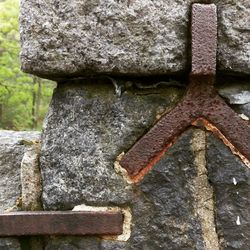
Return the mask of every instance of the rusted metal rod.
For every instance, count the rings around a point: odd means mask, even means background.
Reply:
[[[193,4],[192,9],[192,68],[189,79],[190,82],[185,95],[175,108],[168,113],[146,134],[125,154],[120,163],[123,168],[125,168],[132,179],[136,180],[140,174],[145,174],[162,156],[166,151],[175,141],[177,137],[191,125],[200,126],[210,129],[218,136],[228,141],[228,144],[233,145],[229,148],[235,148],[235,152],[244,160],[250,161],[250,127],[249,122],[242,119],[231,109],[217,93],[214,87],[214,80],[216,72],[217,25],[217,17],[216,6],[213,4]]]
[[[117,235],[122,234],[123,228],[123,215],[119,212],[83,212],[61,211],[44,211],[40,212],[17,212],[0,214],[0,236],[13,236],[36,235],[109,235]]]

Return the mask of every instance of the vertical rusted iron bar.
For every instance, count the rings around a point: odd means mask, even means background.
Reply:
[[[216,61],[217,39],[217,15],[216,6],[213,4],[192,4],[192,23],[191,27],[192,37],[192,66],[191,75],[216,75]]]
[[[120,162],[121,166],[125,168],[130,176],[136,176],[144,168],[149,167],[157,161],[172,142],[178,136],[200,115],[200,103],[192,101],[198,98],[202,104],[202,100],[203,95],[198,86],[196,93],[192,87],[189,88],[187,94],[181,102],[155,125],[152,129],[137,142],[125,155]],[[194,4],[192,8],[192,61],[193,65],[192,68],[191,79],[201,75],[209,84],[211,89],[213,82],[210,77],[215,74],[216,66],[216,52],[217,30],[217,21],[216,6],[213,4],[208,5]],[[203,55],[203,50],[205,50],[206,55]],[[202,75],[208,75],[205,77]]]
[[[97,235],[101,234],[108,235],[115,235],[122,234],[123,228],[123,217],[122,213],[118,212],[91,212],[53,211],[55,212],[49,211],[45,212],[18,212],[12,213],[0,214],[0,236],[12,236],[35,235]]]

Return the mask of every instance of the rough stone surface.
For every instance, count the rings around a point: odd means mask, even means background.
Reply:
[[[250,118],[250,80],[245,80],[239,79],[237,81],[234,77],[233,79],[229,79],[221,84],[220,83],[221,80],[219,80],[217,88],[218,88],[219,94],[223,97],[224,97],[227,102],[234,110],[240,114],[243,114],[249,118]]]
[[[99,250],[100,248],[100,239],[99,239],[96,237],[86,237],[82,238],[78,237],[58,237],[52,240],[49,240],[45,248],[45,250]]]
[[[131,238],[131,249],[204,249],[204,244],[200,222],[199,218],[196,214],[194,207],[194,198],[193,181],[197,174],[196,167],[194,164],[194,154],[191,148],[191,143],[193,131],[191,130],[182,135],[173,146],[134,189],[135,195],[132,206],[133,216],[133,228]]]
[[[26,132],[4,131],[0,131],[0,191],[0,211],[1,213],[7,210],[15,210],[21,207],[20,197],[21,195],[21,183],[20,174],[21,162],[24,154],[30,147],[30,146],[34,140],[39,140],[41,134],[37,132]],[[0,238],[0,249],[7,250],[15,250],[20,249],[20,245],[17,239],[13,238]]]
[[[21,57],[23,70],[30,73],[53,79],[69,76],[79,76],[98,73],[147,75],[148,74],[164,74],[181,72],[189,69],[188,61],[189,33],[189,23],[192,0],[175,0],[170,3],[165,0],[154,1],[148,0],[96,0],[92,1],[86,0],[82,1],[50,0],[46,1],[38,0],[21,0],[21,32],[22,50]],[[213,0],[218,7],[218,69],[226,71],[231,71],[250,74],[250,4],[248,0]]]
[[[17,239],[9,238],[0,238],[0,249],[3,250],[21,250],[20,244]]]
[[[250,232],[249,228],[250,222],[250,169],[235,156],[231,152],[220,140],[209,134],[207,141],[207,164],[210,182],[214,188],[215,201],[216,205],[216,214],[217,232],[223,249],[235,249],[248,250],[250,247]]]
[[[39,162],[40,150],[40,143],[36,143],[30,147],[25,153],[22,160],[21,165],[21,172],[22,194],[22,209],[31,211],[36,210],[41,210],[42,207],[41,202],[41,194],[42,190],[41,177]]]
[[[20,174],[21,162],[24,154],[29,148],[33,140],[39,140],[41,134],[37,132],[26,132],[4,131],[0,131],[0,184],[0,190],[1,188],[0,197],[0,210],[1,212],[14,206],[21,194],[21,183]]]
[[[103,82],[100,84],[94,81],[82,81],[78,84],[68,83],[59,85],[55,92],[45,121],[40,161],[43,183],[43,204],[45,209],[72,209],[75,205],[91,203],[98,206],[100,202],[103,206],[116,204],[123,205],[131,198],[132,192],[131,187],[127,186],[123,178],[115,173],[113,165],[117,156],[124,151],[127,151],[146,130],[153,125],[160,113],[164,113],[166,109],[178,100],[182,92],[180,89],[171,87],[162,87],[155,89],[143,89],[125,90],[120,97],[114,94],[115,90],[112,84]]]
[[[47,250],[54,249],[94,249],[109,250],[114,249],[119,250],[130,249],[132,250],[143,249],[204,249],[204,242],[203,235],[200,223],[200,219],[195,210],[195,192],[193,189],[193,182],[197,175],[197,170],[194,161],[194,152],[191,145],[193,134],[193,130],[189,130],[183,134],[166,154],[143,179],[139,183],[131,185],[133,193],[129,190],[124,189],[123,192],[130,192],[127,204],[131,209],[133,218],[132,225],[132,231],[130,239],[126,242],[118,242],[110,240],[101,240],[97,238],[81,238],[80,242],[78,238],[60,238],[51,240],[47,244]],[[96,199],[101,204],[105,203],[101,197]],[[103,188],[104,192],[109,191],[109,186]],[[119,200],[112,203],[119,204]],[[117,190],[123,187],[116,186]],[[107,198],[113,200],[112,196]]]

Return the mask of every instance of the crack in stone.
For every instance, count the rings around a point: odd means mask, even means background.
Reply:
[[[192,144],[191,146],[195,156],[194,162],[197,168],[197,175],[194,180],[195,208],[195,212],[200,220],[203,237],[206,250],[220,250],[218,236],[216,231],[215,216],[215,212],[213,189],[208,180],[205,155],[206,147],[206,132],[202,130],[195,130],[193,136]]]

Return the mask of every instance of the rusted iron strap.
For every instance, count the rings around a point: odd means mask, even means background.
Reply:
[[[166,151],[175,141],[175,139],[191,125],[199,125],[199,120],[203,121],[207,121],[215,127],[212,131],[215,133],[219,132],[219,136],[225,137],[230,144],[229,148],[235,147],[238,155],[249,162],[250,158],[250,126],[249,122],[242,120],[223,100],[217,93],[213,86],[216,67],[216,44],[217,36],[216,7],[212,4],[208,5],[194,4],[192,11],[192,71],[190,75],[190,83],[184,97],[178,105],[166,115],[125,154],[120,163],[127,171],[131,178],[135,180],[139,180],[141,175],[146,173],[162,156]],[[206,127],[206,124],[201,123],[201,125]]]
[[[203,104],[204,96],[209,92],[211,92],[211,87],[213,84],[213,77],[211,78],[215,73],[216,65],[216,43],[217,37],[216,6],[212,4],[208,5],[194,4],[192,8],[192,54],[192,70],[191,77],[193,83],[188,90],[186,95],[182,101],[171,111],[164,117],[145,135],[127,152],[120,162],[121,166],[125,168],[131,177],[136,176],[144,168],[150,167],[150,165],[154,164],[174,140],[178,136],[201,114],[201,105]],[[202,89],[196,84],[197,83],[202,84]],[[203,91],[203,88],[208,88],[209,91]],[[202,54],[205,49],[205,55]],[[207,22],[210,25],[207,27]],[[203,19],[205,16],[205,22]]]
[[[217,37],[217,15],[216,6],[213,4],[193,4],[192,7],[192,52],[192,67],[191,74],[196,75],[216,75],[216,59]]]
[[[210,76],[196,77],[192,75],[192,82],[188,88],[187,92],[182,100],[177,105],[177,106],[168,113],[146,134],[125,154],[120,163],[122,167],[126,169],[128,173],[132,178],[140,173],[145,168],[151,168],[161,157],[180,134],[186,130],[196,119],[203,116],[203,110],[210,106],[211,99],[216,95],[212,86],[213,80]]]
[[[35,235],[101,235],[99,234],[108,235],[115,235],[122,234],[123,221],[123,217],[122,213],[118,212],[86,212],[58,211],[48,212],[18,212],[12,213],[0,214],[0,236],[12,236]]]
[[[209,102],[203,112],[203,117],[206,117],[208,121],[210,121],[230,142],[243,156],[250,160],[250,126],[249,121],[244,120],[234,111],[229,107],[221,97],[217,95],[216,97],[211,100],[209,105]]]
[[[145,135],[128,151],[122,159],[120,163],[123,168],[125,168],[130,176],[136,176],[143,169],[151,166],[155,164],[159,159],[171,145],[168,145],[182,132],[189,126],[193,119],[191,112],[187,112],[188,106],[179,105],[174,109],[172,110],[165,116]]]

